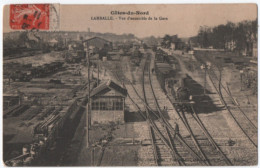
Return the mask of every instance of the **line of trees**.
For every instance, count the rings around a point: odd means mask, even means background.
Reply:
[[[201,26],[197,35],[192,40],[196,43],[201,47],[203,48],[207,48],[212,47],[218,49],[233,50],[244,51],[251,52],[253,47],[253,43],[257,43],[257,20],[246,20],[238,23],[228,22],[226,24],[222,24],[214,27],[202,26]]]
[[[182,41],[178,36],[177,34],[172,36],[171,36],[167,34],[162,38],[161,46],[165,48],[170,48],[173,43],[175,47],[174,48],[174,49],[178,49],[180,50],[184,48],[185,46],[183,41],[182,43]]]
[[[148,37],[142,38],[143,42],[150,46],[154,46],[158,45],[158,43],[162,40],[158,37],[150,36]]]

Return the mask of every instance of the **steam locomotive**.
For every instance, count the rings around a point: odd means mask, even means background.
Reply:
[[[187,76],[183,77],[179,77],[177,80],[176,78],[169,81],[171,82],[167,84],[171,86],[167,86],[173,88],[171,89],[171,93],[175,98],[177,102],[180,102],[180,104],[186,103],[187,101],[187,103],[191,101],[192,100],[192,96],[189,89],[186,87],[185,86],[185,81],[187,78]]]

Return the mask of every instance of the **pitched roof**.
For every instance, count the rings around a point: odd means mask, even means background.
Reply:
[[[123,88],[111,80],[108,80],[108,81],[101,84],[92,90],[92,93],[91,91],[90,97],[101,95],[106,93],[110,91],[111,90],[115,90],[116,92],[120,94],[124,97],[128,96],[127,95],[127,90]]]
[[[105,39],[98,37],[94,37],[87,39],[82,42],[85,42],[98,38],[96,39],[100,39],[107,42],[111,43],[111,42]]]
[[[55,39],[53,39],[48,42],[52,43],[57,43],[59,42]]]

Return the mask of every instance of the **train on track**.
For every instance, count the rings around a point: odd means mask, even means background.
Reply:
[[[167,81],[168,85],[168,88],[171,88],[171,94],[175,97],[176,101],[180,103],[181,104],[188,103],[192,100],[192,96],[190,90],[186,87],[185,86],[185,82],[187,79],[187,75],[183,76],[181,76],[173,78],[169,78]]]

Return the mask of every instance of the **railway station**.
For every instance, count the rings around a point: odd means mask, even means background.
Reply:
[[[185,19],[191,17],[177,11],[184,11],[184,6],[166,5],[155,8],[160,15],[157,20],[142,19],[134,24],[126,19],[119,21],[127,23],[120,31],[115,23],[121,19],[108,20],[100,24],[101,20],[89,21],[78,24],[75,18],[84,18],[75,14],[98,10],[106,6],[72,6],[60,7],[68,10],[75,9],[77,13],[69,13],[71,19],[78,30],[37,31],[33,34],[28,31],[11,31],[3,34],[4,49],[3,60],[3,161],[6,166],[15,167],[63,166],[67,167],[146,166],[254,166],[258,164],[258,73],[257,50],[257,21],[256,16],[244,21],[239,14],[254,10],[253,5],[244,4],[243,9],[236,5],[230,5],[213,8],[209,6],[192,8],[199,15],[199,11],[208,11],[201,18],[208,16],[213,22],[215,16],[206,7],[215,12],[222,10],[228,12],[232,9],[239,12],[223,16],[226,20],[218,24],[208,24],[207,19],[193,23]],[[146,6],[150,14],[154,13],[155,6]],[[182,16],[184,24],[172,16]],[[190,36],[185,36],[184,28],[195,28],[185,30]],[[118,11],[118,6],[110,6],[113,10]],[[172,12],[171,16],[165,16],[167,12]],[[136,6],[126,6],[134,10]]]

